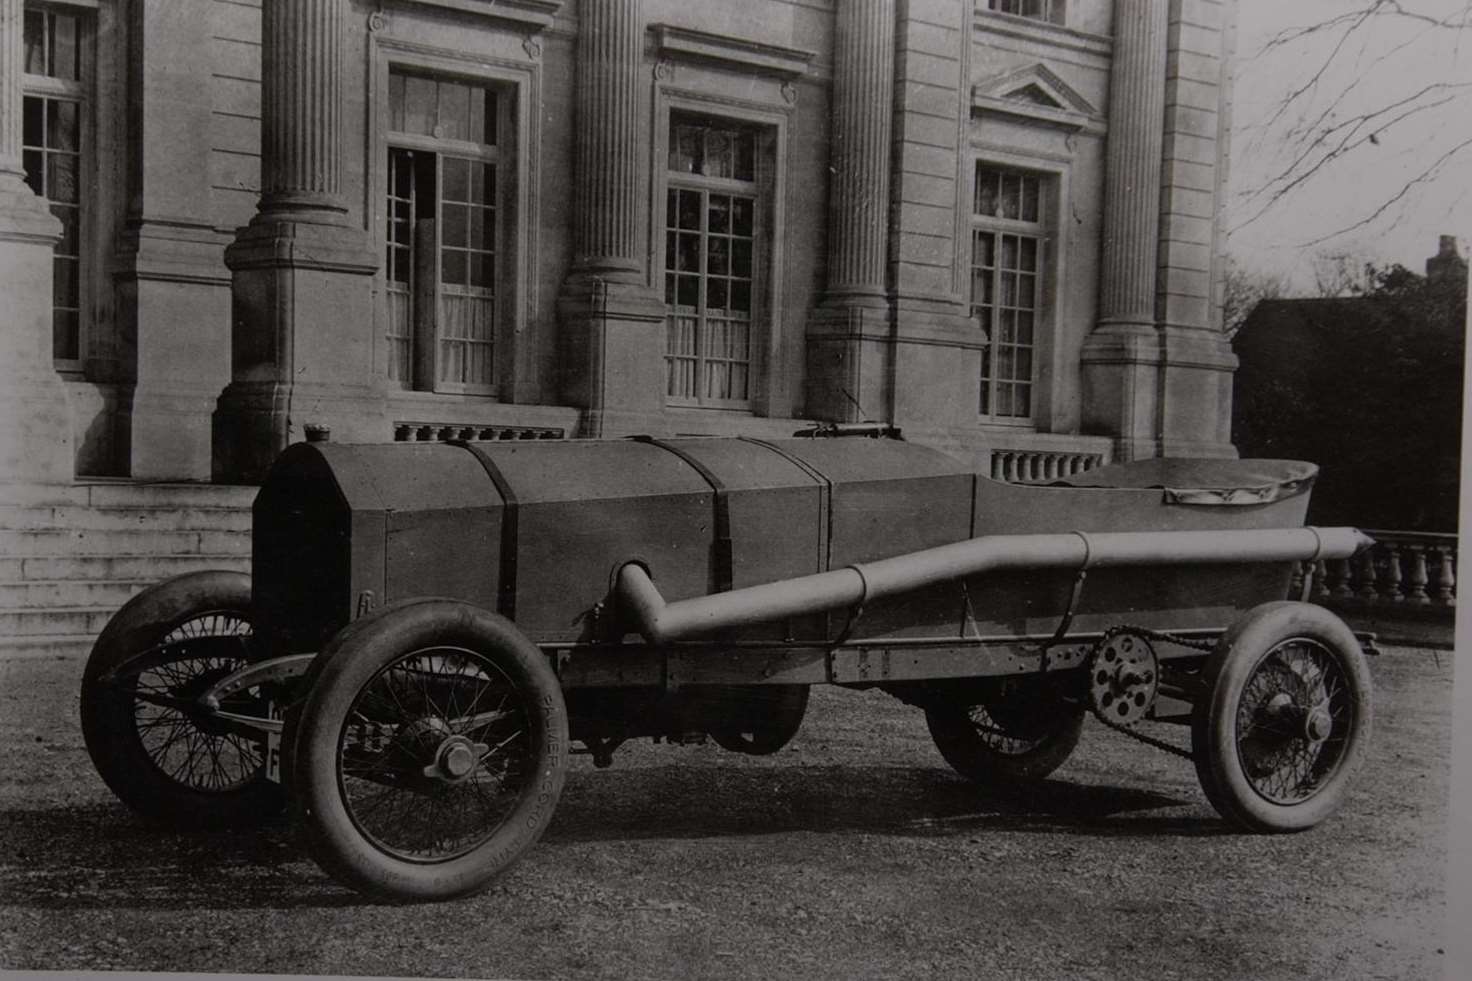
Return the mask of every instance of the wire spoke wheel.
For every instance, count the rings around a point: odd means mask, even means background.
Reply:
[[[1343,760],[1354,719],[1354,708],[1343,669],[1323,645],[1313,640],[1295,639],[1279,645],[1264,657],[1246,684],[1237,712],[1237,749],[1252,789],[1274,804],[1290,804],[1308,799]]]
[[[335,879],[365,894],[398,901],[447,900],[480,891],[536,841],[550,821],[566,775],[568,736],[562,690],[545,656],[507,619],[469,604],[439,599],[418,599],[385,608],[342,629],[313,663],[315,678],[299,713],[289,714],[283,743],[291,748],[288,764],[296,807],[313,857]]]
[[[1193,755],[1202,786],[1215,809],[1231,822],[1254,832],[1300,831],[1321,821],[1336,809],[1345,794],[1348,780],[1364,754],[1371,717],[1369,675],[1358,642],[1343,622],[1323,608],[1299,603],[1275,603],[1256,608],[1230,628],[1203,669],[1208,695],[1196,704],[1193,716]]]
[[[345,808],[364,836],[385,853],[410,861],[436,861],[463,855],[490,838],[511,814],[528,779],[533,747],[524,699],[510,678],[488,658],[461,648],[433,648],[412,653],[386,667],[360,692],[348,714],[339,745],[339,776]]]
[[[246,663],[245,657],[213,654],[197,641],[215,638],[238,638],[241,653],[252,629],[244,616],[227,611],[214,611],[185,621],[166,634],[149,666],[119,684],[132,695],[134,704],[134,730],[144,752],[158,771],[182,786],[208,793],[228,792],[247,785],[257,777],[265,763],[265,742],[210,724],[208,718],[189,708],[207,689]],[[265,716],[267,706],[259,688],[236,694],[220,704],[225,711]]]
[[[178,576],[136,595],[115,615],[98,638],[83,674],[80,709],[84,739],[93,762],[108,787],[136,812],[155,820],[185,828],[257,824],[282,811],[286,800],[281,788],[265,779],[265,740],[224,725],[199,703],[202,694],[250,660],[250,579],[240,572],[208,571]],[[263,719],[268,713],[272,693],[258,686],[224,698],[220,710]]]
[[[1045,778],[1066,760],[1078,743],[1083,725],[1083,707],[1064,702],[1054,693],[1038,685],[1008,681],[998,685],[986,697],[973,701],[946,700],[931,704],[926,710],[927,723],[937,748],[949,764],[962,775],[979,782],[1029,781]]]

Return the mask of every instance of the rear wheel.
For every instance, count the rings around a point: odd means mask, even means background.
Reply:
[[[808,702],[810,689],[808,685],[758,685],[754,686],[723,686],[718,691],[721,713],[727,720],[726,724],[712,729],[711,736],[718,745],[729,751],[752,755],[767,755],[779,751],[796,735],[803,720]]]
[[[431,601],[384,611],[344,631],[323,651],[321,669],[286,738],[293,747],[291,784],[311,854],[337,880],[364,893],[393,900],[444,900],[481,890],[539,838],[551,817],[565,780],[568,743],[567,720],[561,689],[545,657],[505,618],[453,601]]]
[[[1256,832],[1289,832],[1307,829],[1327,818],[1342,802],[1349,781],[1366,750],[1371,722],[1370,679],[1362,650],[1352,632],[1337,616],[1316,605],[1283,601],[1256,607],[1230,628],[1206,664],[1202,677],[1208,694],[1196,705],[1193,716],[1193,755],[1203,790],[1217,811],[1232,824]]]
[[[176,577],[134,596],[111,620],[95,644],[83,673],[80,712],[84,740],[93,763],[108,787],[133,810],[151,819],[181,827],[259,824],[284,809],[282,789],[265,778],[265,742],[215,724],[197,701],[211,686],[247,663],[251,633],[249,576],[227,571],[207,571]],[[223,701],[222,710],[264,718],[270,694],[257,687]]]
[[[926,706],[926,720],[933,739],[943,758],[960,774],[979,783],[1025,782],[1043,779],[1064,763],[1079,742],[1084,719],[1083,707],[1065,702],[1053,692],[1035,684],[1008,681],[1000,683],[978,699],[945,699]]]

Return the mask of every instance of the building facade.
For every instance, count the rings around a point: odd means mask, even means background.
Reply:
[[[13,480],[69,481],[75,474],[255,482],[280,448],[320,426],[340,440],[611,436],[639,433],[786,434],[813,421],[884,421],[1002,476],[1042,477],[1107,458],[1230,454],[1231,352],[1219,328],[1219,207],[1224,184],[1235,0],[174,0],[0,0],[0,250],[8,315],[0,324],[0,469]]]

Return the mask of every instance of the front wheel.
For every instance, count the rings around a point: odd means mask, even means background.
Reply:
[[[1079,742],[1084,720],[1083,707],[1062,701],[1056,694],[1032,684],[1005,682],[995,685],[981,698],[951,698],[935,701],[926,707],[926,720],[933,739],[942,756],[959,774],[979,783],[1027,782],[1044,779],[1065,762]]]
[[[286,806],[281,788],[265,779],[265,740],[248,737],[215,722],[197,701],[211,686],[249,662],[251,585],[248,575],[229,571],[203,571],[173,578],[139,593],[115,614],[94,645],[83,674],[79,713],[85,744],[96,769],[110,789],[137,813],[162,823],[183,828],[251,825],[265,822]],[[253,688],[230,698],[220,707],[238,714],[267,716],[271,693]]]
[[[506,619],[468,604],[444,600],[386,609],[340,633],[321,654],[322,667],[299,714],[293,713],[286,741],[293,746],[291,784],[311,855],[337,880],[366,894],[392,900],[445,900],[482,890],[539,838],[551,818],[565,779],[568,747],[567,718],[561,689],[544,655]]]
[[[1226,820],[1246,830],[1268,833],[1299,831],[1317,825],[1339,807],[1352,774],[1366,751],[1371,720],[1370,679],[1363,652],[1350,629],[1333,613],[1308,603],[1278,602],[1256,607],[1230,628],[1208,660],[1202,675],[1207,695],[1197,703],[1192,718],[1193,755],[1200,782],[1210,802]]]

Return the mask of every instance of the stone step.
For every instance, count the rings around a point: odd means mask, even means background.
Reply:
[[[251,543],[249,532],[204,530],[168,531],[105,529],[40,529],[36,530],[0,530],[0,554],[9,558],[42,556],[105,555],[150,555],[249,554]]]
[[[0,636],[0,660],[34,658],[85,658],[90,652],[96,638],[95,634],[51,634],[28,636]]]
[[[47,580],[16,583],[0,582],[0,608],[24,609],[38,611],[60,608],[93,607],[119,608],[130,598],[154,583],[153,579],[128,579],[124,580]]]
[[[113,530],[168,531],[198,530],[248,532],[251,527],[251,511],[246,508],[220,507],[82,507],[0,506],[0,530]]]
[[[219,569],[248,572],[250,565],[248,553],[218,553],[212,554],[168,555],[66,555],[0,559],[0,583],[16,583],[56,580],[141,580],[156,582],[184,573]]]
[[[84,635],[95,637],[104,627],[121,603],[104,607],[61,607],[37,610],[18,608],[0,608],[0,638],[28,638],[61,635]]]
[[[0,505],[58,507],[72,506],[89,507],[212,507],[249,509],[258,490],[255,486],[221,485],[198,483],[143,483],[118,480],[89,482],[66,485],[39,485],[0,483]]]

